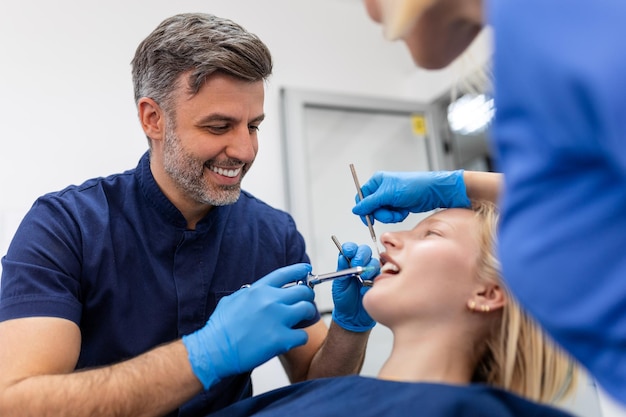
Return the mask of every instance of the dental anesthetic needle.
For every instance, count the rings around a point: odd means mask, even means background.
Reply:
[[[380,258],[380,252],[376,235],[374,230],[372,221],[369,216],[365,216],[366,222],[377,252]],[[354,166],[354,164],[350,164],[350,168],[360,201],[364,199],[363,194],[361,188]]]

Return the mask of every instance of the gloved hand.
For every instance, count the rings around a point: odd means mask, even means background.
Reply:
[[[357,203],[352,210],[353,213],[360,216],[365,224],[365,215],[372,215],[377,220],[384,223],[395,223],[404,220],[410,212],[416,213],[428,211],[438,208],[462,208],[471,207],[463,179],[463,169],[454,171],[412,172],[377,172],[362,186],[363,200],[356,199]]]
[[[355,276],[347,278],[337,279],[333,281],[332,292],[334,306],[332,318],[338,325],[347,330],[355,332],[364,332],[373,328],[376,323],[363,308],[362,301],[363,296],[369,288],[361,284]],[[351,266],[372,266],[376,268],[374,271],[361,274],[362,279],[372,279],[379,273],[380,265],[378,259],[371,258],[372,252],[371,248],[366,245],[357,246],[355,243],[347,242],[342,245],[342,249],[345,254],[351,261]],[[338,261],[338,270],[349,268],[347,260],[340,253]]]
[[[265,276],[247,288],[243,288],[228,296],[221,299],[216,309],[204,327],[193,333],[182,337],[193,371],[206,390],[222,378],[251,370],[275,356],[306,343],[308,339],[307,333],[301,329],[291,329],[300,321],[312,319],[316,314],[316,308],[313,303],[314,291],[306,285],[295,285],[285,288],[280,288],[288,283],[304,279],[311,270],[311,265],[302,263],[281,268]]]

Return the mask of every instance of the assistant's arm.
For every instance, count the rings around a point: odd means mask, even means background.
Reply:
[[[498,203],[503,183],[503,175],[500,173],[476,171],[469,171],[465,170],[463,173],[463,178],[466,189],[466,194],[470,200],[484,200],[492,202],[496,204]]]
[[[438,208],[470,207],[470,199],[485,199],[497,203],[503,179],[502,174],[476,171],[455,170],[451,171],[390,172],[384,171],[376,172],[362,187],[364,198],[356,204],[352,211],[359,216],[373,215],[375,219],[384,223],[390,223],[399,222],[405,219],[409,213],[416,213],[428,211]]]

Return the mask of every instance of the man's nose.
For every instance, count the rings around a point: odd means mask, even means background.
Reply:
[[[226,153],[229,158],[236,159],[247,163],[251,162],[255,159],[258,147],[257,146],[257,141],[256,132],[250,130],[247,126],[236,129],[231,137],[226,149]]]

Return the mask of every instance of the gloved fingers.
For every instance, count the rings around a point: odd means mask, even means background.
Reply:
[[[333,294],[338,295],[341,293],[345,293],[354,289],[356,291],[357,288],[364,288],[368,289],[370,287],[362,285],[361,284],[357,277],[348,277],[344,278],[333,280]],[[376,268],[371,271],[367,271],[359,275],[362,280],[371,280],[375,277],[380,273],[380,264],[378,260],[374,258],[370,260],[370,261],[366,266],[370,267],[371,266]],[[362,296],[365,292],[361,292]]]
[[[369,267],[373,267],[375,268],[370,271],[366,271],[361,274],[360,275],[363,280],[371,280],[375,277],[380,273],[380,264],[379,260],[375,258],[371,258],[365,266]]]
[[[338,255],[337,270],[341,270],[346,269],[351,267],[351,261],[358,248],[358,244],[351,242],[346,242],[341,245],[341,251],[343,252]]]
[[[348,261],[342,254],[339,254],[338,257],[337,267],[337,271],[338,271],[350,268],[350,264],[349,266]]]
[[[333,298],[337,298],[341,294],[345,294],[350,291],[356,291],[360,284],[358,278],[354,276],[350,276],[352,277],[347,277],[333,280],[332,289]]]
[[[265,286],[265,285],[279,288],[294,282],[305,279],[312,269],[311,265],[306,263],[299,263],[280,268],[268,274],[254,283],[251,287]]]
[[[372,194],[376,192],[381,185],[384,179],[385,175],[385,171],[377,171],[363,184],[361,186],[361,191],[365,199]]]
[[[375,210],[379,209],[382,205],[379,198],[377,198],[377,195],[372,195],[365,197],[361,200],[357,195],[355,199],[355,205],[352,210],[353,213],[362,216],[371,215]]]
[[[353,249],[351,259],[352,266],[366,266],[370,262],[372,254],[372,250],[370,246],[366,245],[360,245],[356,247],[356,250]]]
[[[365,286],[361,286],[360,291],[361,298],[365,295],[367,291],[368,291],[373,287],[371,286],[367,286],[363,285]]]
[[[352,242],[346,242],[342,244],[342,250],[345,255],[350,259],[352,259],[357,252],[359,247],[356,243]]]
[[[281,319],[281,323],[287,327],[292,328],[297,324],[303,321],[309,320],[316,316],[317,310],[315,306],[312,302],[305,301],[301,301],[290,305],[282,305],[277,307],[276,314],[283,319]]]
[[[350,266],[361,266],[374,267],[375,269],[361,274],[361,279],[371,279],[379,273],[380,267],[380,263],[378,259],[372,257],[372,248],[368,245],[358,245],[352,242],[345,242],[342,246],[342,250],[346,257],[340,254],[338,258],[338,264],[337,269],[339,270],[348,268]],[[346,285],[340,285],[340,288],[345,289],[349,281],[345,281]],[[347,257],[351,261],[349,266],[348,262],[345,258]],[[343,280],[335,280],[339,282]]]
[[[368,224],[365,216],[360,216],[360,218],[362,222],[365,226],[368,226]],[[370,216],[370,221],[372,221],[372,225],[374,225],[375,221],[375,218],[372,216]]]
[[[299,329],[290,329],[281,335],[281,345],[284,348],[274,354],[278,355],[282,354],[296,347],[304,345],[308,342],[308,334],[305,330]]]
[[[397,223],[402,221],[407,217],[410,212],[408,209],[401,208],[377,207],[371,210],[364,209],[360,202],[352,208],[353,214],[359,215],[363,224],[367,225],[366,215],[370,216],[370,220],[373,220],[373,225],[376,220],[386,224],[391,223]]]
[[[315,293],[308,285],[293,285],[286,288],[275,289],[274,291],[276,292],[273,296],[274,298],[273,303],[278,303],[286,305],[292,305],[301,302],[306,302],[310,303],[314,301]]]
[[[397,223],[401,222],[408,216],[410,212],[408,209],[398,208],[391,209],[387,208],[381,208],[374,211],[373,216],[374,218],[382,223],[388,224],[391,223]]]

